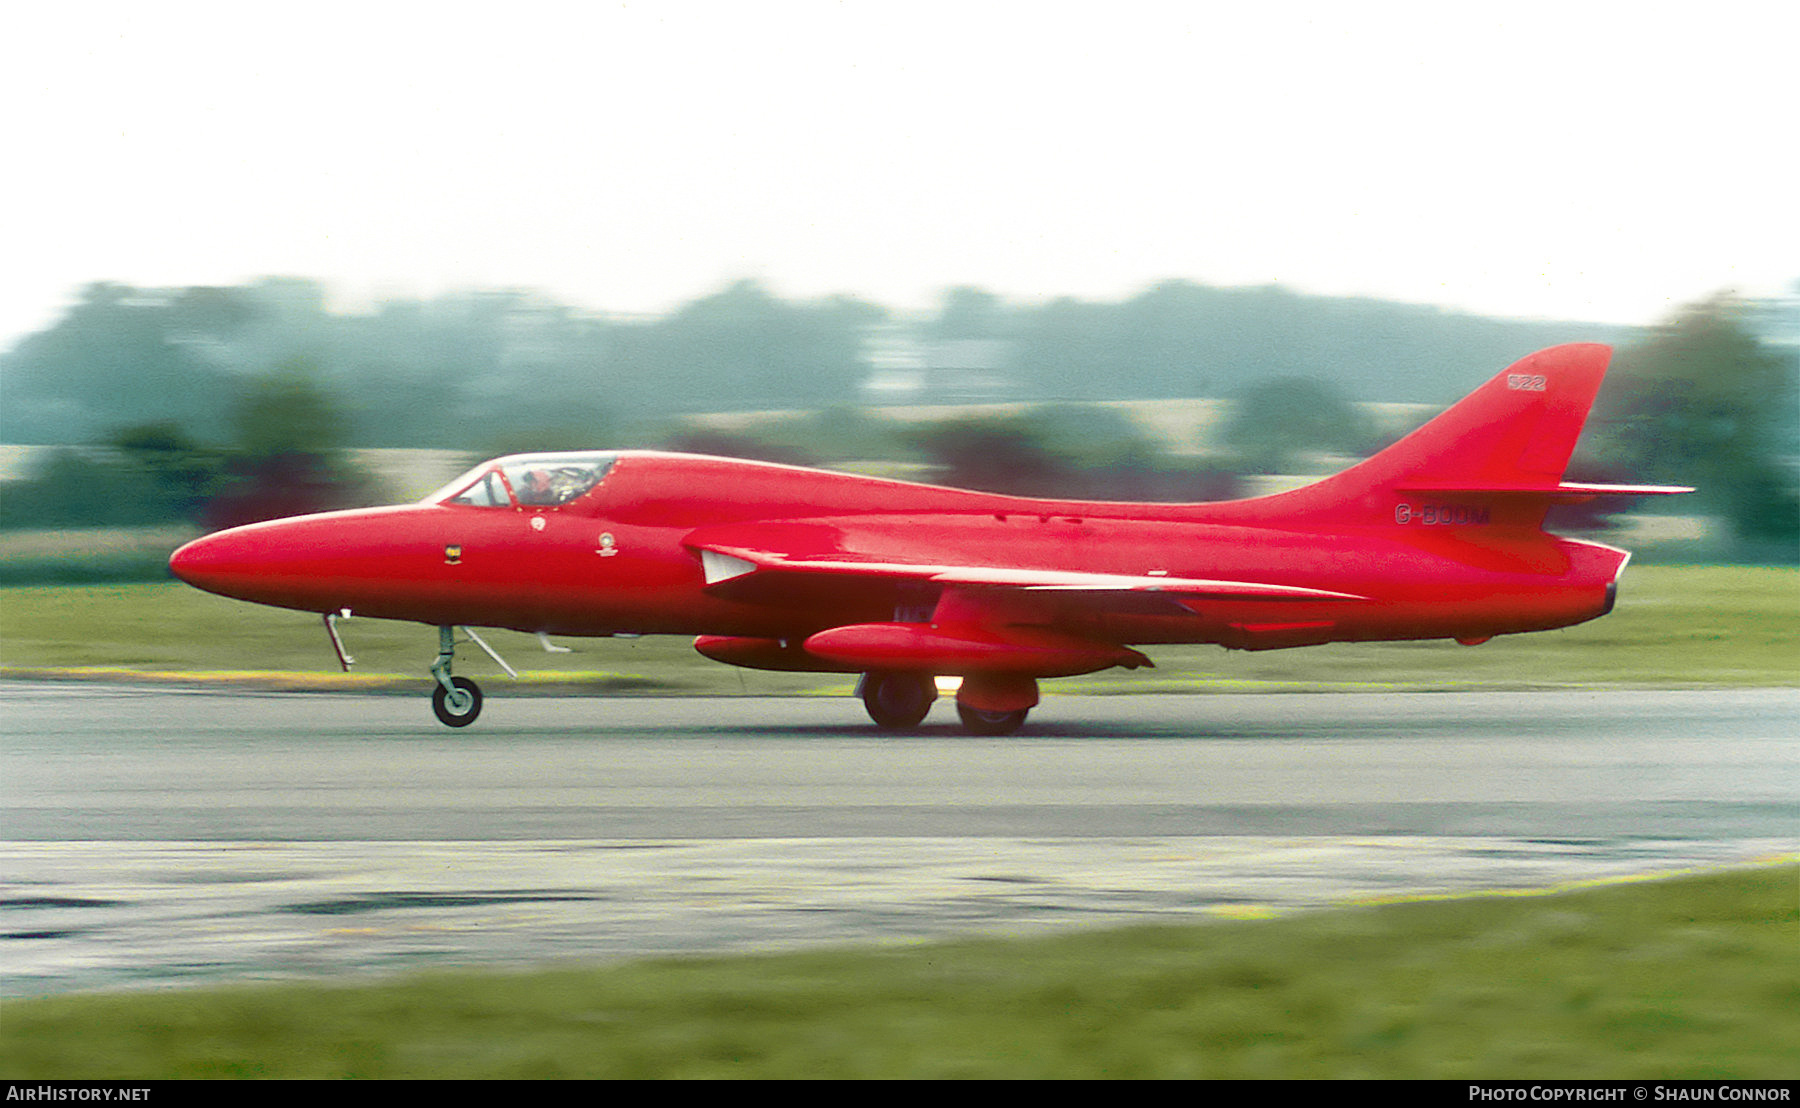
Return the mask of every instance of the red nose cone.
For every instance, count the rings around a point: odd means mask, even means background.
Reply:
[[[219,562],[219,535],[210,535],[190,542],[177,549],[171,557],[169,565],[172,573],[181,580],[193,586],[211,591],[212,572]]]
[[[280,519],[235,528],[202,537],[178,549],[169,560],[174,576],[200,589],[230,598],[311,612],[329,612],[347,607],[391,618],[431,618],[438,613],[415,608],[421,589],[431,592],[430,574],[445,562],[444,541],[419,509],[406,505],[398,508],[355,510]]]
[[[246,539],[234,529],[205,536],[186,544],[174,552],[170,560],[170,569],[177,578],[197,588],[227,596],[241,596],[243,587],[254,575],[249,564]]]

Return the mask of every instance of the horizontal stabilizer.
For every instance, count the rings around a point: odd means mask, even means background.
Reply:
[[[1542,497],[1547,503],[1579,503],[1605,496],[1631,497],[1686,494],[1695,491],[1692,487],[1670,486],[1599,484],[1589,483],[1564,482],[1554,485],[1525,484],[1507,485],[1476,485],[1404,484],[1397,491],[1420,495],[1450,497],[1473,500]]]

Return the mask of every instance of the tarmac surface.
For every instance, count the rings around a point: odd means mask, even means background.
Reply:
[[[1215,920],[1378,900],[1557,887],[1800,856],[1800,690],[1048,697],[1021,734],[997,740],[964,736],[944,704],[916,735],[876,733],[853,700],[794,698],[508,698],[494,685],[482,719],[463,731],[440,728],[423,698],[225,692],[6,682],[0,698],[0,995],[296,976],[338,976],[453,964],[510,964],[1036,932],[1040,928]]]

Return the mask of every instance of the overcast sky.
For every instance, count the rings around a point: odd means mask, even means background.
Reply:
[[[49,322],[83,283],[104,279],[151,286],[238,283],[273,274],[320,277],[346,307],[388,293],[427,295],[462,287],[532,287],[588,309],[655,312],[750,276],[790,299],[851,292],[897,308],[929,305],[951,284],[978,284],[1012,298],[1122,298],[1166,278],[1424,301],[1487,313],[1642,323],[1719,289],[1770,292],[1800,280],[1795,67],[1800,3],[1317,3],[695,0],[470,3],[198,2],[6,4],[0,32],[0,347]]]

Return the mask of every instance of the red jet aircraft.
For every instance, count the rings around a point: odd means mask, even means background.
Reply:
[[[433,707],[445,725],[467,726],[482,709],[479,687],[451,673],[458,628],[494,627],[573,636],[683,634],[709,659],[759,669],[861,673],[859,693],[872,719],[884,729],[919,725],[937,697],[936,676],[960,676],[957,710],[971,732],[1013,732],[1039,700],[1038,680],[1152,664],[1135,646],[1195,642],[1253,651],[1347,641],[1450,639],[1472,646],[1496,635],[1566,627],[1609,613],[1628,552],[1543,531],[1547,508],[1600,496],[1675,493],[1691,489],[1563,483],[1562,476],[1611,357],[1607,346],[1580,344],[1550,348],[1519,361],[1403,440],[1345,471],[1298,490],[1250,499],[1196,504],[1110,503],[1019,498],[726,458],[637,451],[513,455],[483,464],[420,503],[275,520],[207,535],[176,551],[170,567],[185,582],[228,597],[322,614],[341,661],[349,667],[334,620],[341,615],[415,621],[440,628]]]

